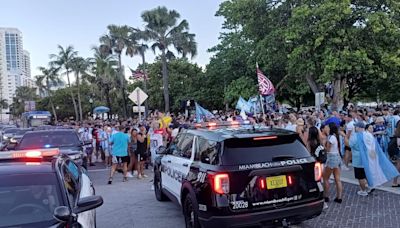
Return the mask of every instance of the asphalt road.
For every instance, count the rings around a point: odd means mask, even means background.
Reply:
[[[122,182],[122,174],[116,174],[113,185],[107,185],[108,175],[109,171],[105,169],[91,170],[88,172],[94,183],[96,190],[96,194],[103,195],[104,203],[97,211],[97,227],[102,228],[179,228],[184,227],[184,220],[180,208],[171,202],[158,202],[155,198],[154,193],[151,189],[152,172],[148,172],[149,177],[143,180],[132,178],[127,182]],[[329,207],[323,214],[316,218],[303,223],[299,227],[339,227],[343,228],[352,227],[399,227],[400,221],[400,195],[395,194],[378,190],[368,197],[361,197],[356,194],[359,186],[344,183],[344,196],[342,204],[330,202]],[[331,199],[334,199],[334,190],[331,191]]]

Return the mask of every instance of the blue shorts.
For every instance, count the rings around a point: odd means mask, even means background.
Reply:
[[[335,168],[339,168],[341,164],[342,160],[339,154],[337,153],[327,153],[327,160],[325,165],[329,168],[333,169]]]

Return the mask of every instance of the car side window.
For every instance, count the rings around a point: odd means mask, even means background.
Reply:
[[[186,135],[182,135],[181,138],[176,146],[177,148],[173,153],[174,156],[185,157],[183,158],[191,159],[193,140],[194,140],[194,136],[190,134],[184,134]]]
[[[219,159],[220,143],[202,138],[199,137],[197,141],[198,143],[197,142],[196,160],[200,160],[203,163],[208,164],[215,165],[219,163]]]
[[[77,197],[78,191],[79,175],[77,179],[75,173],[70,171],[70,169],[74,164],[70,161],[65,162],[62,167],[63,182],[65,188],[67,192],[69,203],[70,201],[70,205],[74,206]]]

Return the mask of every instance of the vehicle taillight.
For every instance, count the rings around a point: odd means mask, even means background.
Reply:
[[[229,193],[229,178],[228,174],[217,174],[213,175],[213,188],[214,192],[218,193],[219,194],[225,194]]]
[[[292,176],[288,175],[287,178],[287,183],[288,185],[292,185],[293,184],[293,180]]]
[[[315,181],[320,181],[322,176],[322,164],[318,162],[316,162],[314,167]]]
[[[266,187],[265,178],[261,178],[260,180],[259,178],[259,185],[260,189],[264,190]]]

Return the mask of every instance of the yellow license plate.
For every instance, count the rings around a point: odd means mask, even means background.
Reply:
[[[280,176],[267,177],[266,179],[267,185],[267,189],[273,189],[287,187],[287,184],[286,175],[282,175]]]

